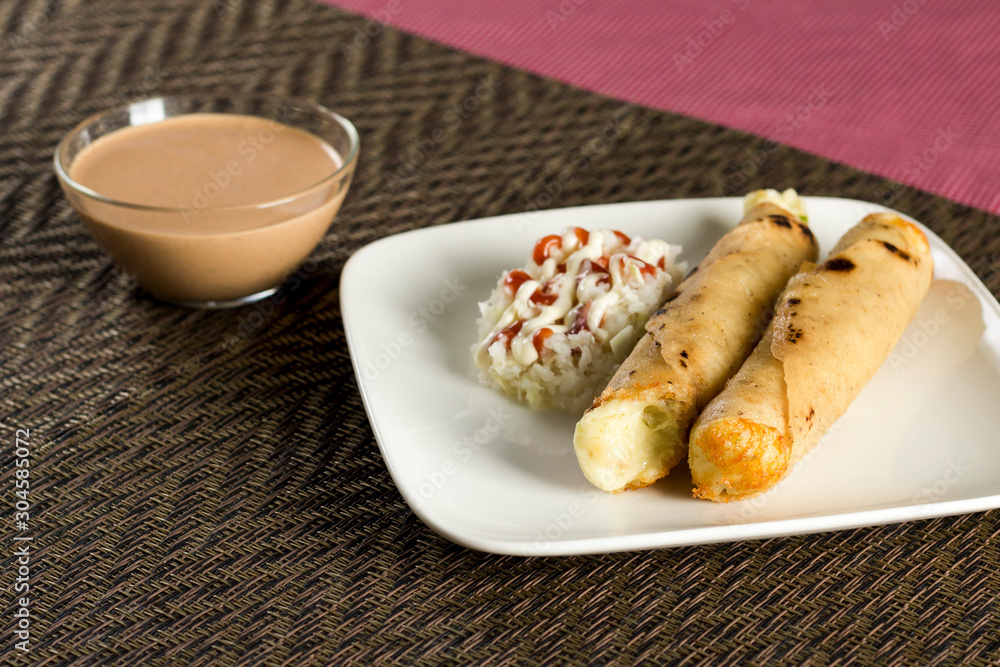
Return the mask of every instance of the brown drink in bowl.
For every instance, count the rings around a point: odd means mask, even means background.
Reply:
[[[128,124],[108,132],[88,131],[88,121],[76,130],[83,145],[74,148],[71,132],[56,153],[57,170],[65,192],[98,243],[147,290],[165,300],[190,306],[221,307],[254,301],[274,292],[285,278],[314,249],[333,220],[347,192],[356,159],[358,137],[347,121],[321,108],[294,102],[292,109],[262,102],[253,113],[202,111],[170,114],[169,97],[129,106]],[[291,116],[307,130],[282,122]]]

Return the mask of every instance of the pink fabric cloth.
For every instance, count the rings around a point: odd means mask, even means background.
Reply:
[[[326,0],[341,7],[462,50],[627,101],[698,117],[747,131],[995,213],[1000,213],[1000,8],[998,0],[842,0],[838,2],[772,0]],[[892,192],[872,192],[870,199],[892,204]],[[360,26],[377,34],[377,23]]]

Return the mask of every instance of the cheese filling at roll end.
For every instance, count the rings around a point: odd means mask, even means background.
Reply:
[[[589,481],[603,490],[611,492],[646,487],[660,478],[683,457],[685,447],[678,425],[677,405],[671,401],[649,404],[635,401],[611,400],[600,404],[589,410],[577,425],[574,437],[574,447],[582,470]]]

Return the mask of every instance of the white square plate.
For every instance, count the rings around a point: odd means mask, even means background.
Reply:
[[[692,499],[689,471],[683,465],[651,488],[611,495],[591,487],[580,471],[571,445],[575,416],[527,410],[479,383],[469,350],[476,340],[477,301],[487,298],[502,270],[523,265],[537,238],[569,227],[609,228],[682,245],[688,266],[697,264],[723,232],[741,219],[742,201],[735,197],[614,204],[530,213],[445,225],[384,238],[356,252],[347,263],[341,279],[342,312],[350,350],[364,404],[390,474],[408,504],[429,527],[457,543],[488,552],[521,555],[558,555],[620,551],[816,532],[1000,508],[1000,305],[948,245],[927,230],[936,264],[935,281],[921,309],[888,360],[826,437],[777,488],[755,500],[725,505]],[[888,209],[860,201],[806,197],[810,223],[825,254],[847,229],[868,213]]]

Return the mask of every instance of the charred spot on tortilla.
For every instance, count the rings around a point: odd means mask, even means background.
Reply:
[[[810,228],[805,224],[801,222],[797,222],[799,229],[802,233],[810,239],[814,239],[814,235]]]
[[[787,216],[774,214],[768,216],[774,223],[782,227],[791,229],[791,222]]]
[[[686,350],[682,350],[680,353],[680,354],[683,358],[687,359],[689,356]]]
[[[686,278],[688,278],[693,275],[698,271],[699,267],[697,264],[687,275]]]
[[[667,313],[668,309],[666,305],[675,300],[681,293],[680,291],[674,291],[671,295],[666,298],[661,308],[654,312],[651,318],[661,317]]]
[[[840,272],[849,272],[856,268],[854,262],[846,258],[836,257],[826,261],[821,267],[826,270]]]
[[[883,246],[891,253],[892,253],[907,261],[911,260],[911,256],[905,251],[901,250],[891,243],[886,241],[882,241]]]
[[[801,299],[793,297],[788,299],[787,302],[788,305],[797,305],[801,303]]]

